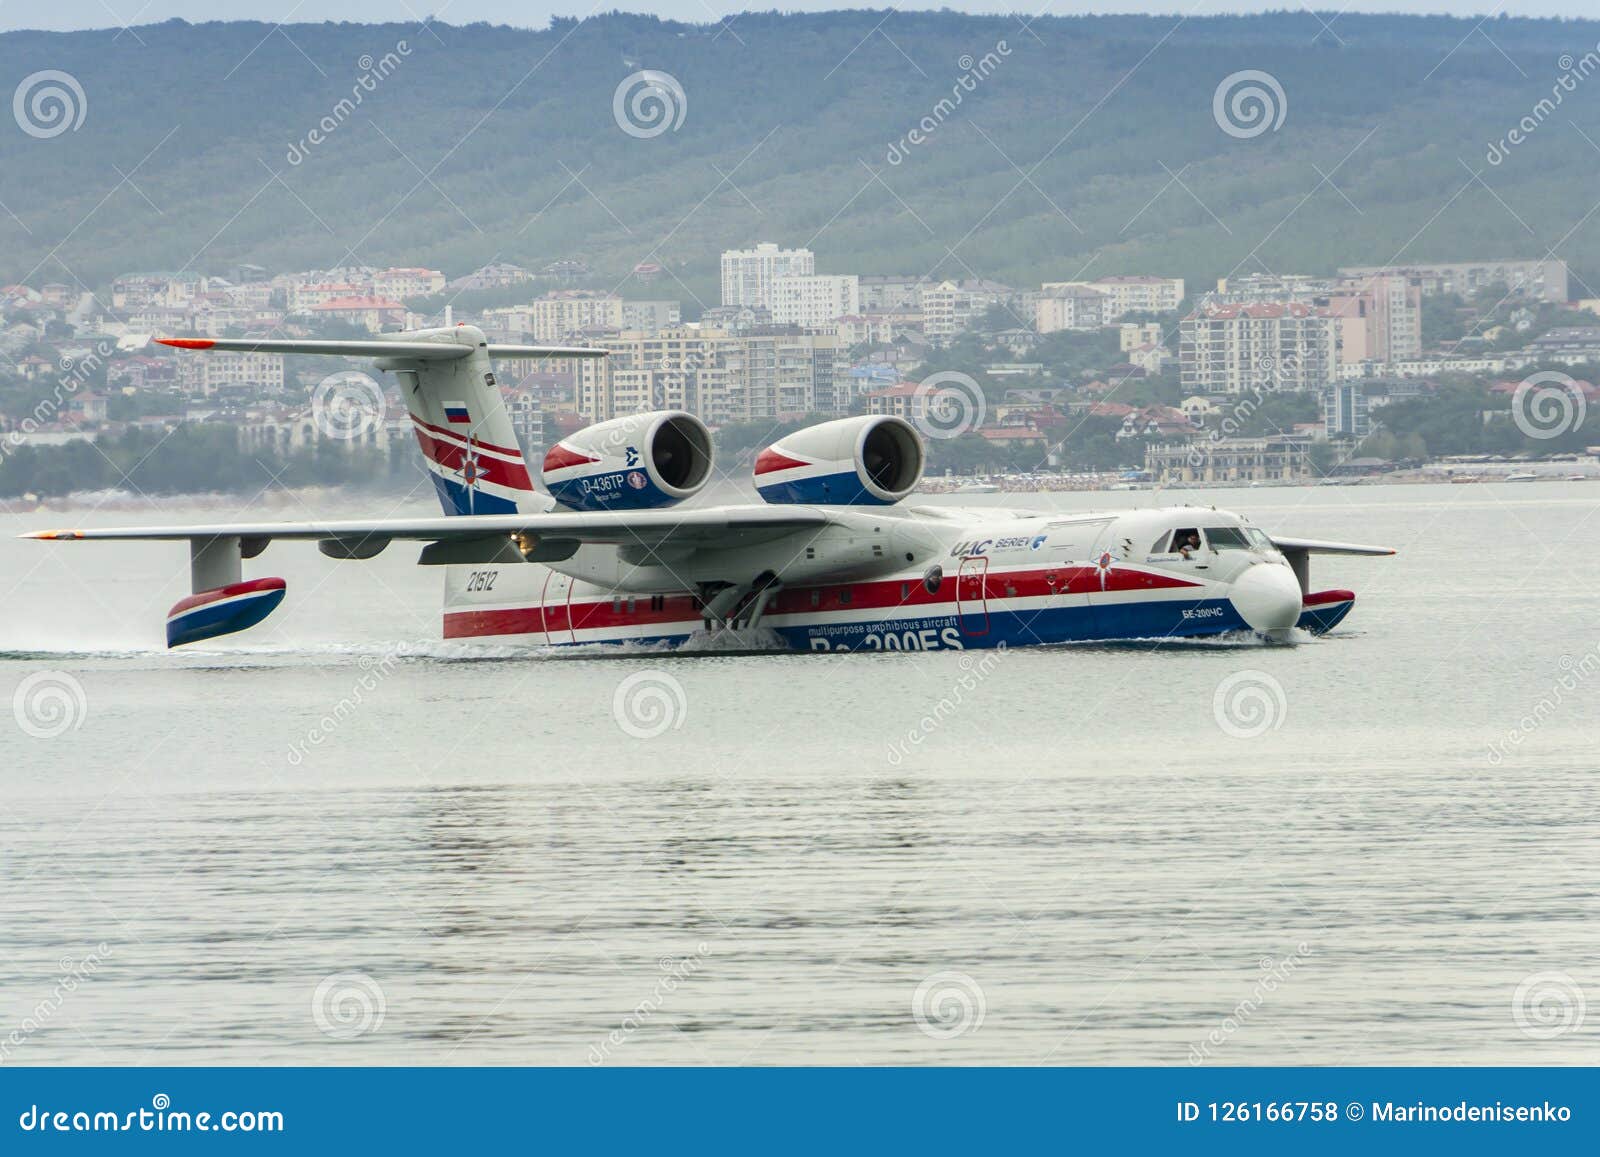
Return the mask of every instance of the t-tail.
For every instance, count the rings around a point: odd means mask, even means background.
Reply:
[[[371,358],[378,369],[394,373],[409,412],[427,470],[446,516],[544,513],[555,506],[554,500],[536,489],[494,374],[493,357],[584,358],[604,356],[605,351],[592,348],[490,344],[477,326],[461,326],[379,335],[364,340],[230,339],[174,338],[157,341],[181,349]],[[168,645],[177,646],[241,630],[263,619],[285,597],[283,579],[242,580],[241,561],[258,555],[267,543],[244,536],[191,540],[192,594],[168,612]],[[388,544],[385,538],[322,541],[323,553],[346,558],[368,557]]]

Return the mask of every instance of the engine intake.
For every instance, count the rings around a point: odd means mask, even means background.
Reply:
[[[754,463],[755,487],[767,503],[785,504],[891,505],[910,495],[921,478],[924,465],[922,437],[907,420],[890,416],[865,416],[831,421],[802,429],[763,450]]]
[[[590,426],[556,444],[545,457],[541,476],[553,497],[570,508],[585,511],[645,509],[671,505],[697,494],[709,480],[712,463],[712,434],[699,419],[684,411],[660,411],[626,416]]]

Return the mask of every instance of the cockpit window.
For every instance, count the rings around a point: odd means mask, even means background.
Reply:
[[[1171,532],[1164,532],[1155,542],[1151,548],[1150,554],[1161,554],[1166,553],[1171,549],[1170,544]]]
[[[1205,534],[1212,549],[1219,551],[1233,549],[1246,550],[1251,549],[1251,544],[1242,530],[1234,527],[1214,527],[1205,529]]]
[[[1255,527],[1249,527],[1245,529],[1253,546],[1258,550],[1267,551],[1276,549],[1275,545],[1265,532]]]
[[[1198,528],[1179,528],[1174,532],[1170,549],[1183,554],[1187,558],[1192,552],[1196,552],[1203,548]]]

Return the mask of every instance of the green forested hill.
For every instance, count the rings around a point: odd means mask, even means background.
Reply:
[[[1021,284],[1121,272],[1165,272],[1205,281],[1238,268],[1321,272],[1343,263],[1560,255],[1591,285],[1600,285],[1600,75],[1575,80],[1552,111],[1533,110],[1600,42],[1600,23],[1339,16],[1328,33],[1311,13],[1200,19],[1121,17],[1018,19],[941,14],[847,12],[816,15],[743,14],[726,26],[688,26],[617,14],[532,32],[485,26],[166,24],[121,32],[0,35],[0,76],[7,89],[45,68],[74,76],[88,101],[82,128],[43,140],[4,124],[0,144],[0,280],[79,280],[91,288],[133,268],[220,271],[241,260],[279,270],[348,263],[428,263],[454,276],[495,259],[530,265],[581,257],[615,285],[640,261],[659,261],[684,282],[653,290],[715,303],[717,251],[761,239],[812,245],[821,271],[991,276]],[[1248,140],[1221,131],[1211,108],[1219,81],[1240,70],[1264,70],[1280,83],[1288,105],[1281,127]],[[671,74],[687,98],[681,127],[646,140],[622,132],[612,114],[617,84],[640,68]],[[387,52],[400,62],[346,117],[334,107]],[[935,107],[986,52],[999,62],[947,116]],[[1486,163],[1486,147],[1528,116],[1543,122],[1497,166]],[[926,116],[940,123],[896,165],[886,156]],[[298,165],[285,158],[327,116],[339,123]]]

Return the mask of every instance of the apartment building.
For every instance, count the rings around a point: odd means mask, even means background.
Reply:
[[[1042,293],[1072,287],[1085,287],[1103,293],[1107,299],[1105,324],[1109,324],[1129,313],[1165,313],[1177,311],[1184,298],[1185,284],[1183,278],[1167,278],[1145,275],[1108,276],[1090,281],[1043,283]]]
[[[1362,439],[1371,433],[1368,399],[1364,383],[1345,382],[1331,385],[1323,392],[1324,431],[1328,437]]]
[[[815,274],[815,256],[809,249],[782,249],[774,243],[760,243],[752,249],[724,251],[721,256],[721,304],[726,305],[744,305],[770,307],[770,296],[773,282],[779,278],[804,277]]]
[[[281,392],[284,385],[284,363],[282,355],[275,354],[215,351],[203,357],[180,357],[176,359],[177,385],[189,395],[210,396],[221,390],[249,388],[258,392]]]
[[[1292,302],[1248,305],[1208,303],[1181,321],[1179,353],[1181,385],[1184,395],[1234,393],[1258,391],[1320,391],[1338,375],[1338,319],[1325,309]]]
[[[862,275],[860,279],[861,310],[868,313],[882,312],[917,311],[920,307],[920,295],[922,287],[926,284],[926,278],[916,276],[896,275]]]
[[[620,328],[626,331],[640,331],[652,333],[681,324],[681,308],[679,300],[622,300]]]
[[[1034,301],[1035,330],[1041,335],[1066,330],[1095,330],[1106,324],[1111,299],[1104,292],[1082,285],[1061,285],[1044,289]]]
[[[768,307],[774,324],[819,328],[842,316],[857,314],[860,310],[859,278],[854,275],[811,275],[807,276],[786,276],[774,278],[769,289]]]
[[[1014,289],[999,283],[984,280],[946,281],[924,284],[919,291],[919,304],[923,317],[923,329],[928,341],[938,343],[947,342],[970,327],[972,321],[993,306],[1012,304],[1018,295]]]
[[[1125,353],[1148,346],[1161,344],[1163,336],[1160,324],[1155,323],[1124,323],[1119,326],[1119,349]]]
[[[610,351],[608,358],[579,362],[576,405],[593,422],[651,409],[682,408],[712,425],[816,412],[834,413],[848,406],[849,379],[842,371],[842,351],[836,335],[805,334],[775,327],[741,334],[684,325],[655,333],[627,332],[593,338],[595,344]]]
[[[1319,305],[1325,305],[1338,322],[1341,364],[1349,364],[1370,361],[1384,364],[1420,356],[1422,348],[1421,313],[1421,288],[1413,279],[1391,275],[1373,275],[1341,282],[1314,300]]]

